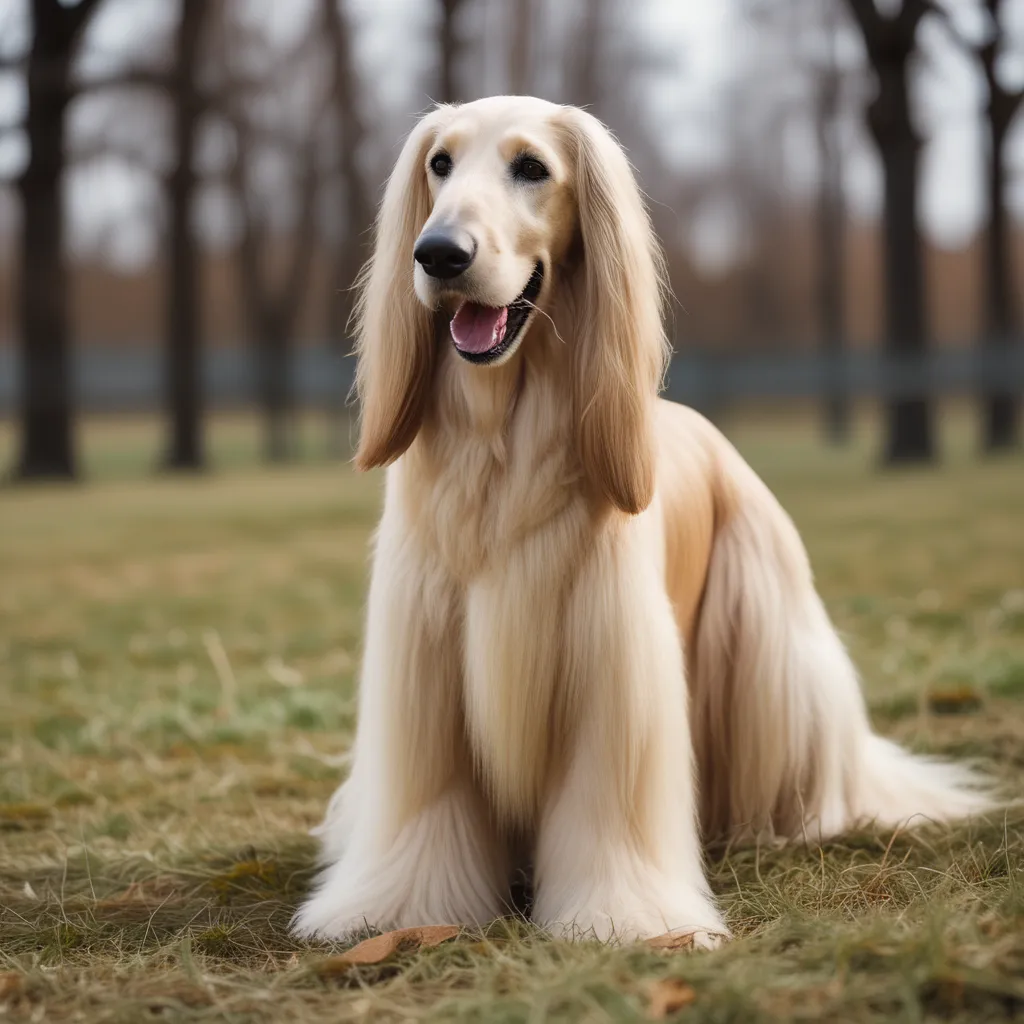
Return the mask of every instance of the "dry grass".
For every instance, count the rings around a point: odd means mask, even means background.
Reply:
[[[232,470],[197,482],[139,477],[149,458],[150,428],[106,426],[90,435],[87,463],[105,481],[78,487],[0,492],[0,1017],[65,1021],[327,1020],[612,1021],[646,1018],[656,981],[682,978],[695,992],[679,1020],[1005,1021],[1024,1014],[1024,812],[1017,810],[953,830],[858,834],[824,847],[710,850],[710,874],[738,939],[717,953],[668,956],[647,949],[555,944],[516,920],[375,966],[318,970],[331,949],[292,941],[287,922],[310,877],[313,848],[306,835],[340,776],[354,723],[353,674],[360,638],[367,536],[377,512],[379,482],[332,464],[270,472],[247,469],[241,427],[218,431],[215,448]],[[1024,462],[970,463],[956,430],[949,462],[927,473],[876,474],[864,445],[841,455],[826,453],[804,431],[763,421],[736,427],[738,441],[793,513],[808,542],[826,600],[866,676],[876,723],[915,747],[979,758],[1019,792],[1024,743]]]

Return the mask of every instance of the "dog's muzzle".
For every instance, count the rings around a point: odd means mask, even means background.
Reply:
[[[415,260],[427,275],[434,279],[449,280],[459,276],[469,268],[475,258],[476,245],[472,237],[465,233],[442,228],[438,228],[424,232],[417,241],[413,254]]]

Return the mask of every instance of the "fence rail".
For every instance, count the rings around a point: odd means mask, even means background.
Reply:
[[[687,349],[674,356],[665,390],[669,398],[702,408],[745,399],[817,399],[839,390],[853,398],[972,394],[991,389],[1024,391],[1024,345],[1010,348],[940,349],[921,358],[895,361],[876,351],[851,352],[836,361],[817,353],[754,354],[738,355]],[[93,347],[77,351],[73,367],[75,396],[78,409],[95,412],[146,411],[161,407],[163,367],[160,353],[152,347],[126,349]],[[344,401],[352,382],[354,360],[327,346],[297,348],[292,363],[292,393],[300,406],[336,406]],[[255,373],[251,353],[242,348],[210,349],[203,362],[203,384],[208,406],[223,409],[251,405],[255,395]],[[0,347],[0,415],[13,415],[18,401],[20,369],[15,349]]]

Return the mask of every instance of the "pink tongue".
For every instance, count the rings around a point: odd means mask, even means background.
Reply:
[[[498,345],[505,335],[508,313],[507,307],[491,308],[466,301],[460,306],[450,324],[450,331],[455,344],[460,350],[474,354],[484,353]]]

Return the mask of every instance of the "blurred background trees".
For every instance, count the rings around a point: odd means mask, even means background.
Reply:
[[[921,137],[911,110],[911,75],[921,22],[932,8],[930,0],[903,0],[888,14],[876,6],[876,0],[850,0],[850,8],[861,34],[874,81],[874,95],[867,109],[867,123],[882,164],[884,199],[882,213],[884,234],[885,330],[884,345],[895,359],[917,356],[926,351],[929,345],[922,246],[918,221]],[[933,452],[931,412],[923,381],[921,394],[899,396],[888,405],[889,426],[886,458],[891,461],[929,460]]]
[[[168,433],[166,464],[169,469],[190,470],[203,468],[201,361],[203,346],[203,327],[201,317],[201,277],[193,221],[196,186],[196,144],[204,104],[199,82],[201,50],[206,25],[212,6],[207,0],[181,0],[181,10],[175,38],[170,87],[173,112],[174,159],[168,179],[167,271],[165,345]]]
[[[62,478],[76,475],[74,428],[77,407],[162,405],[167,429],[160,467],[193,472],[206,466],[202,425],[209,409],[244,400],[262,411],[267,459],[291,458],[293,411],[317,402],[339,412],[351,374],[347,330],[352,284],[368,252],[373,209],[401,138],[429,103],[520,91],[587,106],[617,132],[636,165],[668,257],[677,304],[671,328],[680,354],[672,374],[672,392],[709,409],[744,396],[804,397],[820,403],[824,434],[835,444],[849,439],[852,403],[869,395],[885,407],[886,462],[924,461],[935,456],[935,400],[949,391],[976,395],[983,447],[995,451],[1020,444],[1022,233],[1024,202],[1024,0],[737,0],[681,5],[669,0],[379,0],[304,0],[288,5],[252,0],[8,0],[0,12],[0,409],[18,420],[17,476]]]
[[[72,477],[76,471],[72,424],[73,406],[67,300],[69,290],[65,264],[63,179],[65,175],[67,111],[77,89],[72,77],[72,64],[79,40],[100,0],[84,0],[74,7],[64,6],[56,0],[33,0],[31,7],[32,33],[25,73],[27,99],[24,122],[28,154],[17,182],[22,216],[18,317],[23,379],[21,402],[22,446],[17,471],[19,477]]]
[[[1012,227],[1009,208],[1009,180],[1011,176],[1009,145],[1011,129],[1024,100],[1024,76],[1020,72],[1021,49],[1015,49],[1010,39],[1009,17],[1011,4],[1006,0],[984,0],[989,19],[976,50],[988,93],[986,108],[988,143],[986,183],[987,210],[989,221],[985,254],[985,336],[989,345],[1000,351],[1012,345],[1021,328],[1016,300],[1021,291],[1019,279],[1015,279],[1012,249]],[[1011,447],[1019,441],[1019,397],[1010,387],[989,388],[985,411],[985,444],[992,450]],[[1017,62],[1017,73],[1011,79],[1005,68]],[[1020,23],[1020,3],[1016,8]]]

